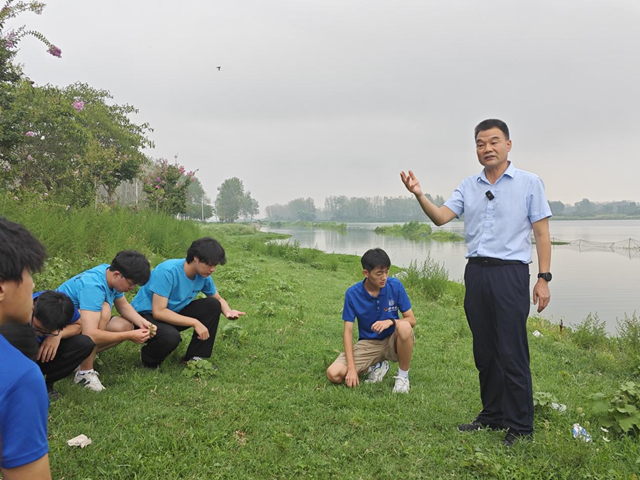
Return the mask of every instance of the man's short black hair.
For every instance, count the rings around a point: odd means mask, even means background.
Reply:
[[[22,276],[25,268],[32,273],[40,271],[43,266],[46,255],[45,247],[23,226],[10,221],[5,218],[0,218],[0,280],[9,281],[22,282]]]
[[[218,241],[210,237],[204,237],[194,241],[188,249],[186,259],[187,263],[191,263],[196,258],[198,258],[200,262],[210,265],[224,265],[226,262],[225,250]]]
[[[137,285],[143,285],[147,283],[150,277],[150,264],[144,255],[134,250],[123,250],[116,255],[110,265],[109,270],[119,272],[127,279],[132,281]]]
[[[361,259],[362,268],[370,272],[376,268],[388,268],[392,265],[389,257],[385,251],[379,248],[367,250]]]
[[[497,128],[501,130],[504,135],[506,140],[510,139],[509,129],[506,123],[498,119],[488,119],[481,122],[475,127],[474,134],[474,141],[480,132],[488,130],[493,128]]]
[[[50,290],[42,293],[34,299],[34,317],[41,323],[45,330],[50,331],[60,330],[69,324],[73,317],[74,310],[74,306],[70,298],[63,293]]]

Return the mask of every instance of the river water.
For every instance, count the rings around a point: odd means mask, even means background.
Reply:
[[[604,321],[610,334],[616,334],[617,320],[627,315],[640,314],[640,220],[600,220],[566,221],[559,220],[550,223],[551,236],[556,240],[570,241],[571,245],[554,245],[552,253],[551,303],[541,315],[558,324],[562,318],[564,325],[575,325],[580,323],[590,314],[597,314],[600,320]],[[395,265],[406,268],[413,259],[422,262],[429,255],[448,270],[450,279],[462,282],[464,272],[466,247],[464,242],[417,242],[398,237],[379,235],[372,230],[377,226],[391,224],[349,224],[346,233],[327,230],[296,228],[263,228],[263,230],[287,234],[302,247],[319,249],[326,252],[361,255],[370,248],[379,247],[386,251]],[[464,235],[464,223],[455,221],[440,228]],[[533,260],[531,268],[533,286],[538,269],[534,245]],[[531,313],[535,312],[533,305]]]

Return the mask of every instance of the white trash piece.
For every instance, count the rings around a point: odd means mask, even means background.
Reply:
[[[538,331],[538,330],[536,330],[532,332],[533,336],[537,338],[543,337],[542,336],[541,332]]]
[[[566,405],[562,404],[557,404],[559,403],[552,402],[551,405],[552,408],[560,413],[565,413],[567,408]]]
[[[92,443],[92,440],[85,435],[81,434],[67,441],[68,446],[78,446],[82,448]]]

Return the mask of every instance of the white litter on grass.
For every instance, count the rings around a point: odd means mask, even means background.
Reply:
[[[68,446],[78,446],[82,448],[92,443],[92,440],[85,435],[81,434],[67,441]]]
[[[565,413],[567,409],[566,405],[562,404],[557,404],[559,403],[552,402],[551,405],[552,408],[556,410],[560,413]]]
[[[538,331],[538,330],[536,330],[532,332],[533,336],[537,338],[543,337],[542,336],[541,332]]]

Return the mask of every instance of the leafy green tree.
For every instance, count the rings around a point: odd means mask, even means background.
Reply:
[[[259,214],[259,206],[258,201],[251,197],[250,192],[247,192],[244,197],[243,202],[241,214],[244,218],[249,218],[252,222],[254,217]]]
[[[596,212],[596,208],[595,204],[590,201],[586,198],[585,198],[579,202],[575,203],[576,214],[580,216],[587,216],[592,215]]]
[[[252,211],[257,213],[258,205],[256,201],[255,204],[249,202],[251,198],[248,191],[245,195],[243,182],[235,176],[224,181],[218,189],[218,193],[214,205],[214,210],[219,220],[225,223],[230,223],[235,221],[242,215],[252,215]]]
[[[207,196],[199,179],[193,176],[194,180],[189,183],[187,194],[187,210],[186,214],[188,218],[205,221],[213,216],[213,207],[210,198]]]
[[[138,125],[130,121],[129,115],[138,111],[130,105],[109,104],[112,97],[108,91],[94,89],[85,84],[77,83],[63,89],[54,86],[34,87],[24,79],[19,85],[16,98],[11,107],[13,110],[27,112],[18,126],[24,138],[20,145],[14,147],[6,158],[10,163],[13,174],[12,179],[5,173],[5,184],[32,192],[45,193],[59,203],[81,206],[97,203],[100,188],[104,188],[109,202],[113,202],[114,192],[123,181],[130,181],[137,177],[146,158],[142,152],[143,148],[153,145],[146,135],[150,129],[147,124]]]
[[[170,164],[166,159],[157,159],[149,171],[145,176],[143,186],[143,190],[147,196],[147,202],[150,208],[171,215],[185,214],[187,211],[187,193],[189,185],[192,181],[195,181],[194,172],[186,172],[183,166],[177,164]]]
[[[558,215],[562,215],[566,207],[565,206],[562,202],[558,201],[550,201],[549,204],[551,210],[553,215],[557,216]]]
[[[0,169],[6,170],[9,165],[6,157],[14,146],[19,145],[24,138],[24,133],[21,129],[16,127],[27,113],[26,111],[11,108],[16,96],[16,90],[19,82],[23,75],[21,69],[12,62],[17,52],[17,46],[23,37],[29,35],[36,37],[48,47],[48,52],[57,57],[61,57],[61,50],[50,42],[39,32],[27,30],[25,26],[7,30],[6,25],[7,20],[14,18],[25,12],[31,12],[37,14],[41,14],[45,4],[37,1],[21,1],[7,0],[0,11]]]

